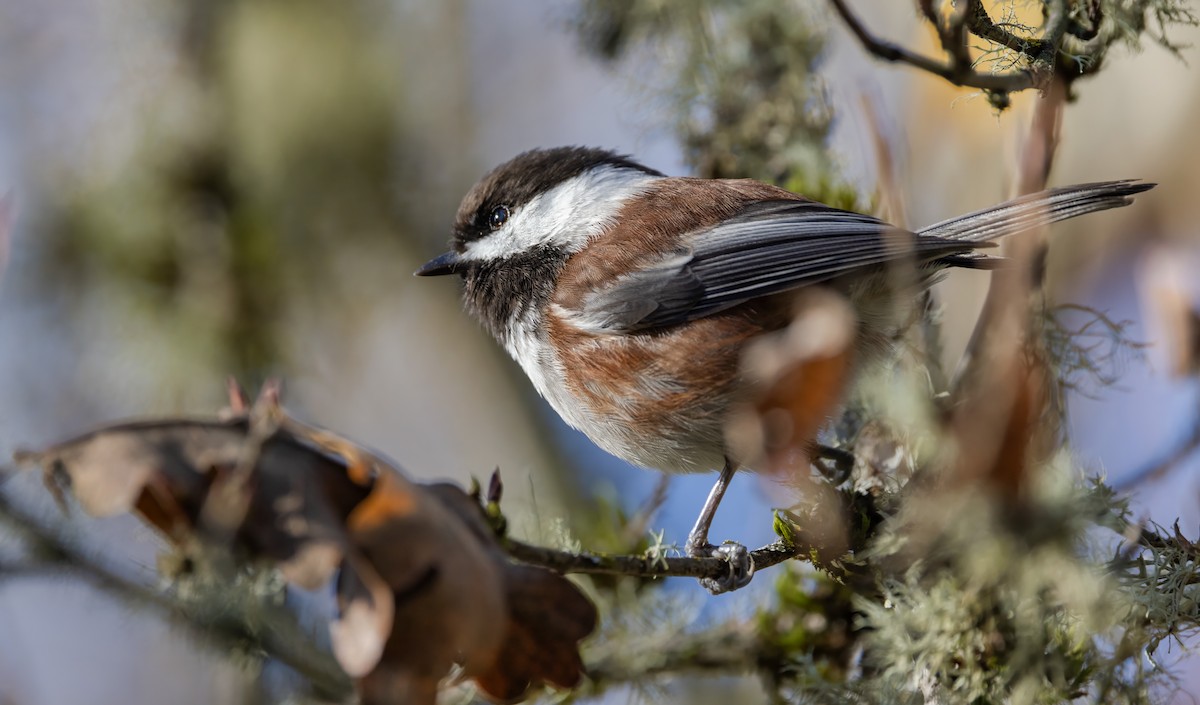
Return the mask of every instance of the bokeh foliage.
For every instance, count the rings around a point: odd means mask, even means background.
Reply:
[[[666,104],[673,129],[695,174],[711,178],[748,176],[780,185],[802,187],[829,202],[853,203],[852,191],[829,180],[837,175],[825,146],[834,116],[818,70],[825,46],[825,21],[810,4],[761,0],[688,3],[648,0],[587,0],[574,24],[584,46],[603,60],[615,62],[627,56],[659,67],[645,82]]]
[[[44,204],[45,268],[103,303],[107,318],[142,321],[140,334],[172,341],[176,371],[187,377],[199,371],[223,370],[254,381],[288,363],[288,346],[280,343],[280,323],[298,306],[337,306],[350,288],[331,266],[364,249],[379,251],[401,245],[408,225],[396,205],[392,177],[400,145],[398,79],[385,68],[396,59],[378,55],[386,37],[362,41],[388,27],[374,15],[385,10],[362,3],[340,4],[303,0],[295,3],[251,2],[180,3],[162,14],[161,31],[173,61],[168,74],[137,95],[143,105],[122,115],[135,138],[110,170],[81,171],[72,164],[51,164],[33,173],[52,200]]]

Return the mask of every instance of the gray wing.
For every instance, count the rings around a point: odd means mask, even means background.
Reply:
[[[687,247],[650,266],[619,279],[614,285],[588,295],[578,313],[580,321],[591,328],[614,332],[629,332],[667,327],[710,315],[753,299],[828,280],[845,274],[903,259],[923,263],[945,256],[970,252],[987,244],[917,235],[868,216],[807,201],[778,200],[754,203],[736,216],[692,237]]]

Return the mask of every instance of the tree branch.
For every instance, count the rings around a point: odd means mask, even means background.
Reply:
[[[1049,0],[1047,13],[1041,40],[1041,50],[1034,60],[1045,66],[1053,67],[1058,50],[1069,24],[1070,15],[1067,0]]]
[[[603,574],[650,578],[680,577],[720,579],[729,573],[729,562],[719,558],[699,558],[664,556],[643,556],[596,554],[584,551],[577,553],[534,545],[510,538],[503,538],[504,544],[510,556],[521,562],[539,566],[561,573]],[[815,547],[795,545],[790,547],[781,540],[750,552],[755,572],[774,566],[790,559],[810,556]]]
[[[967,28],[972,34],[985,40],[1026,56],[1032,59],[1042,55],[1042,40],[1035,38],[1023,38],[1015,35],[995,23],[981,3],[976,2],[973,6],[973,11],[967,23]]]
[[[929,22],[933,25],[938,35],[941,46],[949,58],[949,67],[956,76],[967,76],[971,71],[972,62],[967,41],[966,21],[978,4],[976,0],[961,0],[946,23],[942,24],[933,4],[935,0],[919,0],[918,4]]]
[[[875,37],[849,9],[844,0],[829,0],[834,8],[851,31],[866,50],[878,58],[891,62],[905,63],[932,74],[939,76],[955,85],[975,88],[1000,93],[1009,93],[1042,86],[1046,77],[1037,72],[1029,70],[1018,70],[1007,73],[982,73],[963,67],[957,60],[947,64],[914,52],[904,47]],[[964,20],[969,23],[970,18]]]

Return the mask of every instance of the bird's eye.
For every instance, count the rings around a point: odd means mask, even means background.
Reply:
[[[501,205],[494,208],[490,213],[488,221],[489,227],[493,230],[498,229],[506,223],[510,214],[510,210],[506,205]]]

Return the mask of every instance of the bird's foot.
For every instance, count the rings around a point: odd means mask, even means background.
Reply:
[[[700,578],[699,582],[706,590],[715,595],[739,589],[750,583],[754,572],[753,560],[746,546],[729,540],[718,546],[713,545],[704,540],[695,541],[690,536],[685,548],[689,557],[698,558],[720,558],[728,564],[728,571],[725,575],[713,578]]]

